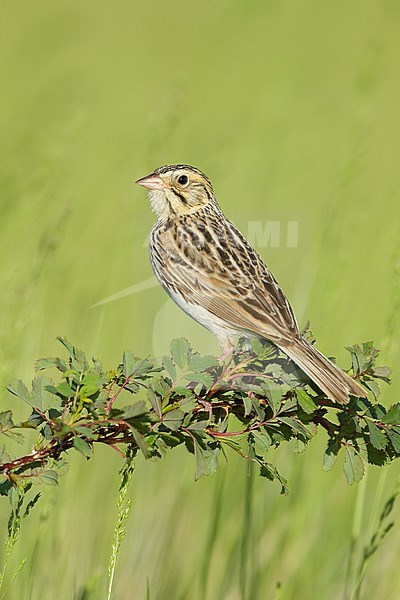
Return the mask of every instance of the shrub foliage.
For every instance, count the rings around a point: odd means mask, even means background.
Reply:
[[[160,458],[172,448],[183,446],[195,457],[195,478],[214,473],[221,457],[232,451],[258,465],[260,475],[271,481],[277,480],[284,495],[288,491],[286,479],[268,459],[268,450],[285,442],[293,442],[294,452],[302,452],[318,432],[323,430],[328,438],[322,465],[324,470],[332,469],[340,453],[344,455],[343,468],[348,484],[353,485],[363,477],[366,462],[382,466],[400,455],[400,404],[394,404],[388,409],[378,402],[381,382],[390,383],[390,369],[376,364],[378,352],[370,342],[348,348],[352,362],[351,374],[369,389],[371,400],[354,398],[345,406],[334,404],[276,347],[254,341],[250,349],[241,340],[233,355],[221,363],[212,356],[202,356],[193,350],[186,339],[172,340],[170,354],[157,366],[153,360],[137,358],[131,351],[124,352],[121,363],[113,370],[105,370],[98,359],[88,360],[84,353],[64,338],[59,339],[68,357],[42,358],[36,364],[37,375],[29,388],[20,380],[11,382],[7,389],[30,408],[27,418],[21,422],[14,422],[11,409],[0,413],[0,433],[18,443],[25,443],[26,430],[35,430],[37,435],[31,453],[13,459],[3,448],[0,452],[1,495],[9,497],[14,517],[29,513],[41,493],[25,495],[36,484],[55,485],[65,471],[68,452],[75,450],[90,459],[97,443],[105,444],[125,455],[128,447],[131,461],[139,452],[147,459]],[[56,372],[54,378],[44,375],[43,370]]]

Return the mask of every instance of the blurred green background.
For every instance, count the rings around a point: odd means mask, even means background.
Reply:
[[[175,335],[187,335],[198,350],[218,351],[213,337],[179,312],[158,286],[91,309],[98,301],[152,277],[145,242],[154,220],[144,191],[132,183],[163,163],[184,162],[198,166],[212,178],[221,206],[244,234],[254,233],[254,223],[278,222],[282,236],[277,247],[252,239],[291,300],[301,326],[309,319],[321,350],[349,364],[344,346],[372,338],[382,350],[382,361],[394,366],[394,381],[383,397],[387,405],[399,399],[398,361],[400,320],[399,163],[400,98],[399,51],[400,4],[394,0],[333,1],[290,0],[281,3],[259,0],[142,2],[46,1],[1,4],[0,212],[0,362],[1,406],[6,409],[14,402],[3,389],[11,377],[31,378],[36,357],[58,353],[55,335],[63,335],[113,368],[118,363],[123,349],[132,347],[138,355],[161,354]],[[139,459],[131,490],[133,507],[117,569],[115,599],[124,600],[149,597],[159,599],[274,599],[277,581],[282,582],[284,599],[349,599],[353,580],[347,576],[351,536],[355,536],[354,566],[374,527],[385,499],[397,483],[399,464],[381,470],[371,468],[361,485],[348,489],[339,465],[327,475],[321,468],[324,433],[299,457],[290,450],[279,449],[275,459],[291,485],[290,497],[279,497],[279,486],[248,476],[246,465],[232,456],[214,477],[194,483],[194,462],[185,451],[177,451],[156,464]],[[103,599],[115,520],[120,456],[98,447],[91,463],[75,456],[58,489],[43,488],[44,497],[23,527],[12,561],[15,567],[27,556],[27,564],[6,593],[5,599],[36,600]],[[369,566],[363,598],[399,599],[400,517],[395,507],[396,525]],[[298,222],[298,246],[286,246],[287,222]],[[0,514],[2,536],[6,528],[8,505]]]

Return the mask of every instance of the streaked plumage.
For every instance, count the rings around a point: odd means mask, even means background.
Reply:
[[[200,170],[187,165],[167,165],[155,170],[151,175],[137,181],[149,190],[150,200],[157,219],[151,233],[149,246],[151,263],[157,279],[174,301],[189,315],[216,335],[223,350],[233,348],[237,335],[266,339],[277,345],[333,400],[340,403],[347,403],[349,395],[367,396],[363,388],[301,337],[292,308],[276,281],[261,258],[244,237],[223,214],[216,200],[211,182]]]

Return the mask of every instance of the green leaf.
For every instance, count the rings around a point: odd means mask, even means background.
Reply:
[[[281,405],[282,401],[282,387],[276,383],[269,381],[271,382],[266,382],[265,388],[266,396],[268,403],[269,403],[274,414],[278,411]]]
[[[147,459],[150,455],[150,451],[145,439],[144,438],[140,432],[136,429],[130,425],[130,429],[132,433],[138,447],[141,451],[145,457]]]
[[[139,401],[131,405],[128,405],[122,408],[122,412],[118,417],[125,420],[133,419],[143,415],[147,413],[147,409],[146,405],[144,401]]]
[[[58,335],[56,339],[67,349],[67,350],[71,358],[72,357],[74,356],[74,351],[75,349],[73,345],[69,342],[67,338],[59,336]]]
[[[208,420],[200,420],[198,421],[193,421],[187,428],[191,431],[202,431],[209,425]]]
[[[260,475],[266,478],[271,481],[273,481],[276,479],[280,482],[281,486],[281,495],[288,495],[289,491],[287,484],[287,480],[280,474],[278,470],[273,464],[266,462],[260,462]]]
[[[187,373],[183,375],[183,379],[188,380],[186,381],[200,383],[205,387],[208,388],[213,384],[213,378],[210,374],[206,373]]]
[[[174,382],[177,378],[177,374],[175,366],[171,358],[167,356],[164,356],[162,360],[163,367]]]
[[[244,394],[242,398],[245,410],[244,415],[246,417],[250,415],[252,411],[253,407],[253,404],[251,398],[246,394]]]
[[[253,431],[251,435],[252,435],[256,447],[256,451],[262,454],[268,452],[271,446],[271,438],[265,430],[264,432],[258,431]]]
[[[83,436],[91,440],[97,440],[99,436],[92,430],[90,426],[75,426],[73,430]]]
[[[59,398],[55,397],[52,393],[48,391],[47,386],[52,384],[51,380],[46,377],[42,376],[38,376],[33,380],[32,385],[32,396],[35,402],[35,406],[41,410],[41,411],[45,411],[52,407],[56,408],[60,408],[60,402]]]
[[[179,407],[181,411],[185,414],[191,413],[193,411],[197,404],[195,397],[192,394],[191,396],[184,399],[179,402]]]
[[[32,500],[30,500],[26,506],[23,516],[23,518],[27,517],[30,513],[33,508],[36,504],[41,496],[41,494],[40,492],[36,494]]]
[[[66,372],[68,368],[66,362],[62,359],[58,357],[48,357],[42,358],[37,360],[35,366],[35,370],[38,371],[53,367],[57,368],[61,372]]]
[[[202,356],[195,354],[190,359],[189,366],[192,372],[201,372],[209,368],[217,366],[218,362],[216,358],[212,356]]]
[[[58,475],[57,471],[53,470],[47,470],[38,475],[38,480],[45,484],[53,486],[58,485]]]
[[[8,497],[12,508],[14,513],[18,510],[20,504],[19,504],[22,491],[19,486],[13,485],[12,486],[8,492]]]
[[[165,426],[172,431],[177,431],[181,425],[185,415],[183,411],[179,409],[175,409],[168,412],[163,415],[163,419],[162,421]]]
[[[82,386],[79,391],[79,397],[90,397],[94,395],[99,391],[103,384],[104,378],[100,374],[93,371],[88,371],[85,375],[82,381]]]
[[[351,486],[355,483],[359,482],[363,478],[365,469],[363,460],[359,454],[355,451],[354,447],[350,445],[345,445],[345,458],[343,468],[346,478],[348,485]]]
[[[368,379],[364,381],[365,386],[370,390],[371,390],[373,394],[375,399],[379,398],[380,390],[379,384],[375,381],[371,379]]]
[[[35,369],[38,371],[43,370],[47,368],[54,367],[55,365],[55,359],[53,358],[41,358],[36,361]]]
[[[194,447],[194,451],[196,462],[196,470],[195,479],[197,480],[203,476],[211,475],[218,469],[218,459],[220,450],[218,445],[215,444],[214,440],[208,441],[207,437],[197,432],[192,432]]]
[[[6,451],[5,447],[3,446],[4,447],[0,447],[0,464],[2,464],[10,462],[11,458],[9,454]]]
[[[147,393],[148,398],[153,409],[156,415],[160,418],[162,417],[162,410],[161,399],[155,392],[151,387],[149,387]]]
[[[290,427],[294,433],[298,434],[302,437],[309,440],[312,436],[311,432],[307,428],[302,422],[294,418],[290,417],[279,417],[279,421],[284,423]]]
[[[399,403],[392,405],[387,413],[381,420],[382,423],[396,425],[400,425],[400,403]]]
[[[12,394],[18,397],[32,407],[34,407],[34,401],[25,384],[22,380],[13,379],[7,387],[7,390]]]
[[[137,360],[132,351],[124,351],[123,354],[123,373],[125,377],[128,377],[133,373],[134,369],[134,365],[136,364]]]
[[[11,409],[6,411],[0,412],[0,433],[2,433],[15,426],[14,425],[12,418],[12,413]]]
[[[75,437],[74,440],[73,444],[75,449],[79,451],[81,454],[87,458],[90,458],[92,455],[92,451],[91,447],[85,440],[80,437]]]
[[[377,426],[376,424],[371,421],[367,421],[371,444],[377,449],[382,451],[386,446],[388,441],[384,431]]]
[[[396,432],[393,430],[387,429],[386,433],[390,441],[394,451],[396,454],[400,455],[400,434]]]
[[[328,471],[333,468],[337,460],[338,454],[341,448],[340,440],[331,438],[328,442],[326,450],[323,457],[323,470]]]
[[[178,338],[171,341],[171,354],[174,361],[177,366],[182,369],[188,365],[191,351],[190,344],[186,338]]]
[[[373,371],[372,372],[374,377],[376,377],[382,379],[387,382],[390,381],[390,377],[392,373],[392,371],[389,367],[385,366],[381,366],[377,367],[374,367]]]
[[[182,396],[187,397],[193,396],[193,391],[190,389],[185,387],[179,386],[174,386],[173,389],[174,394],[178,396]]]
[[[302,388],[296,388],[295,392],[297,399],[299,405],[306,414],[312,414],[318,407],[311,396]]]
[[[62,381],[55,388],[57,393],[62,396],[67,398],[75,396],[75,392],[66,381]],[[48,386],[47,389],[51,390],[51,386]]]

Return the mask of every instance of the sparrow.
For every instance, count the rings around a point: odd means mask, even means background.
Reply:
[[[274,277],[259,255],[242,234],[225,216],[217,202],[211,182],[205,174],[195,167],[183,164],[162,166],[136,182],[147,189],[156,221],[151,232],[149,247],[150,261],[156,277],[163,288],[182,310],[217,336],[220,346],[225,354],[233,351],[238,337],[264,339],[276,345],[298,365],[331,401],[345,405],[349,400],[349,396],[366,397],[366,390],[306,340],[301,334],[293,311],[285,295]]]

